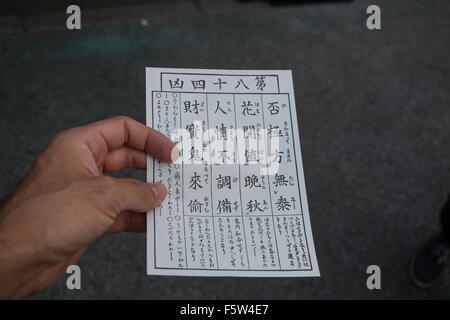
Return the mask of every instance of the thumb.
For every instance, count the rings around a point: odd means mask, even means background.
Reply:
[[[121,212],[126,211],[143,212],[148,211],[160,205],[166,197],[167,193],[166,187],[161,183],[150,184],[137,179],[123,178],[115,178],[105,177],[108,182],[107,190],[109,188],[109,197],[108,201],[111,201],[110,205],[112,205],[117,216]]]

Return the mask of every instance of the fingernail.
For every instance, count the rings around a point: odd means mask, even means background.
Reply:
[[[165,186],[161,183],[153,183],[155,184],[150,184],[152,190],[155,196],[158,200],[162,200],[165,198],[166,194],[166,190]]]
[[[180,157],[181,153],[177,146],[176,146],[174,147],[173,148],[171,154],[171,161],[173,162],[175,161]]]

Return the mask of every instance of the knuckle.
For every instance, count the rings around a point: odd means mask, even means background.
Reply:
[[[76,127],[71,129],[65,130],[58,132],[54,134],[50,141],[49,145],[50,147],[65,148],[74,144],[75,140],[76,142],[79,131],[78,132]]]
[[[127,116],[123,115],[120,115],[116,116],[112,118],[113,120],[122,121],[126,121],[131,120],[131,118]]]
[[[51,141],[51,144],[57,144],[62,140],[64,140],[66,133],[66,131],[60,131],[53,135],[53,136],[50,141]]]
[[[72,134],[76,129],[77,128],[73,128],[71,129],[63,130],[58,132],[54,134],[51,140],[52,141],[56,141],[58,142],[62,140],[67,140]]]
[[[118,189],[117,182],[114,178],[105,176],[95,178],[97,181],[93,185],[94,190],[93,191],[95,198],[98,194],[103,201],[105,205],[109,205],[114,206],[117,202],[117,197],[116,190]]]

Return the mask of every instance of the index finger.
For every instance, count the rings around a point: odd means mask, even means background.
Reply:
[[[171,140],[163,134],[131,118],[122,116],[115,117],[95,122],[86,126],[87,128],[100,135],[106,145],[107,151],[115,150],[124,146],[127,146],[140,151],[143,151],[160,160],[167,162],[173,162],[179,155],[179,150]],[[98,145],[100,153],[102,148]]]

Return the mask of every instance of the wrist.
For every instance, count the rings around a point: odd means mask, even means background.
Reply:
[[[17,232],[4,232],[0,226],[0,298],[20,298],[29,295],[34,291],[32,282],[33,276],[43,268],[37,258],[38,256],[34,244],[23,236],[23,233]]]

